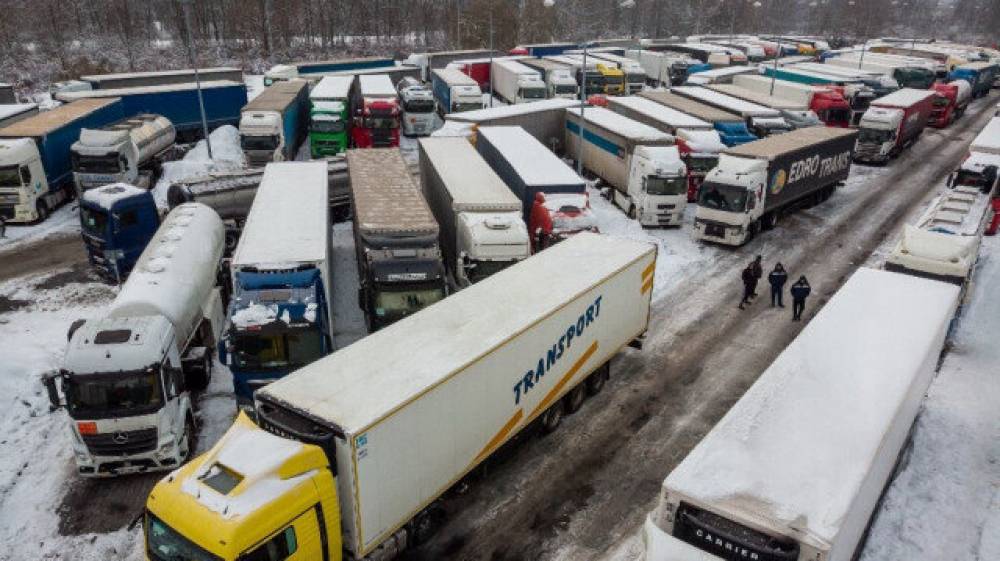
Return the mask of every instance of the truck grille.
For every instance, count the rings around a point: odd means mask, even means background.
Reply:
[[[131,431],[124,431],[109,433],[102,433],[82,436],[83,441],[92,454],[100,456],[114,456],[138,454],[151,451],[155,448],[157,441],[157,428],[148,428]]]
[[[856,149],[855,154],[855,159],[868,159],[879,158],[879,146],[871,144],[859,144]]]
[[[775,538],[751,529],[709,512],[681,503],[678,509],[674,530],[674,536],[703,550],[727,560],[753,559],[760,561],[795,561],[799,554],[799,545],[792,540]]]

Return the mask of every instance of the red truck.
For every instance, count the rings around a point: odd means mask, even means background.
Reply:
[[[934,100],[934,108],[928,123],[931,127],[944,128],[963,115],[971,99],[971,87],[966,80],[956,80],[949,83],[934,83],[931,89],[936,92],[937,96]]]
[[[688,172],[688,202],[696,202],[698,190],[708,172],[716,166],[719,155],[726,147],[721,141],[718,133],[713,130],[699,130],[677,129],[675,133],[675,142],[681,157],[685,164]]]
[[[396,90],[389,76],[385,74],[376,75],[359,75],[354,82],[351,101],[353,122],[350,133],[352,146],[356,148],[389,147],[399,147],[401,108]]]
[[[895,92],[873,101],[859,122],[859,133],[856,150],[854,155],[855,161],[863,163],[886,163],[919,138],[926,126],[934,107],[934,100],[937,95],[934,91],[903,88]]]
[[[585,231],[599,233],[597,221],[589,202],[589,196],[585,193],[551,193],[537,192],[529,217],[528,230],[531,234],[532,253],[536,253],[577,233]]]

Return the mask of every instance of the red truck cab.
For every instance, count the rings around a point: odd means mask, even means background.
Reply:
[[[398,100],[378,98],[373,99],[364,98],[362,104],[356,108],[351,134],[352,145],[357,148],[386,147],[399,147],[400,109]]]
[[[846,128],[850,127],[852,116],[852,109],[842,93],[830,88],[817,89],[813,97],[810,109],[815,112],[821,121],[827,126],[831,127]]]
[[[715,131],[690,131],[683,129],[679,129],[675,137],[675,142],[682,160],[685,164],[688,176],[688,184],[687,199],[689,203],[696,202],[698,190],[707,174],[717,165],[719,154],[725,148]]]
[[[577,233],[585,231],[599,233],[597,221],[589,202],[587,193],[547,193],[538,192],[530,213],[528,226],[531,237],[532,253],[536,253]]]

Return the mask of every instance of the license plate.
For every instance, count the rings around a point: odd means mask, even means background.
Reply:
[[[725,233],[725,228],[719,225],[710,224],[706,224],[706,235],[720,237],[724,237]]]

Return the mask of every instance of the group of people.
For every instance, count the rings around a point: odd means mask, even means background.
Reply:
[[[738,307],[743,310],[747,304],[751,304],[757,295],[756,289],[758,282],[763,276],[762,256],[758,255],[742,272],[741,276],[744,287],[743,297]],[[784,288],[788,279],[788,274],[779,261],[768,275],[768,280],[771,290],[771,306],[784,308],[783,300]],[[804,310],[805,302],[811,291],[811,285],[803,274],[790,288],[793,304],[793,321],[800,321]]]

